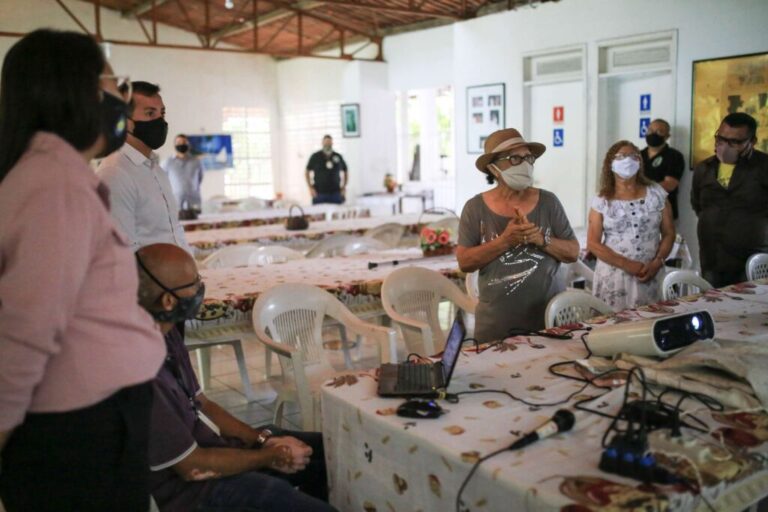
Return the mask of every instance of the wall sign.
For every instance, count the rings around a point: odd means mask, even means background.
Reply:
[[[558,123],[562,123],[564,120],[564,107],[562,106],[557,106],[553,107],[553,122]]]
[[[553,147],[562,147],[564,144],[564,128],[557,128],[553,130]]]
[[[651,94],[644,94],[640,96],[640,112],[650,112],[651,110]]]
[[[650,117],[642,117],[644,118],[640,118],[639,127],[639,136],[641,139],[645,137],[647,133],[649,125],[650,125],[651,121]]]

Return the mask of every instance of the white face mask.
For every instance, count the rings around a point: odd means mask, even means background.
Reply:
[[[515,190],[521,191],[532,186],[533,182],[532,174],[534,169],[532,164],[525,161],[516,166],[513,166],[506,170],[502,171],[499,167],[494,164],[489,164],[494,170],[501,174],[502,179],[506,185]]]
[[[640,161],[630,158],[626,158],[622,160],[613,160],[612,165],[612,171],[619,176],[624,179],[628,179],[636,175],[639,169],[640,165]]]

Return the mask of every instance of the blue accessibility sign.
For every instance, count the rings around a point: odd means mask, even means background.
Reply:
[[[640,112],[650,112],[651,110],[651,94],[642,94],[644,95],[640,95]]]
[[[562,147],[564,144],[564,129],[560,128],[558,128],[553,130],[553,146],[556,147]]]
[[[639,129],[639,137],[644,139],[647,133],[651,120],[649,117],[643,117],[645,118],[640,118]]]

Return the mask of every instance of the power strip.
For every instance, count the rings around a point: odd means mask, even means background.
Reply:
[[[599,466],[602,471],[619,475],[648,483],[672,484],[678,482],[678,478],[663,468],[657,466],[655,458],[647,452],[648,444],[645,434],[635,433],[626,434],[615,434],[608,447],[604,449]]]

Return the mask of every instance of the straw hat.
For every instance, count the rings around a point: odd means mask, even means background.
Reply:
[[[543,144],[532,142],[527,142],[517,130],[513,128],[508,128],[497,131],[491,134],[484,142],[484,154],[477,158],[476,163],[476,168],[483,172],[488,173],[486,167],[495,160],[499,154],[524,146],[528,148],[534,156],[538,157],[545,152],[546,148]]]

